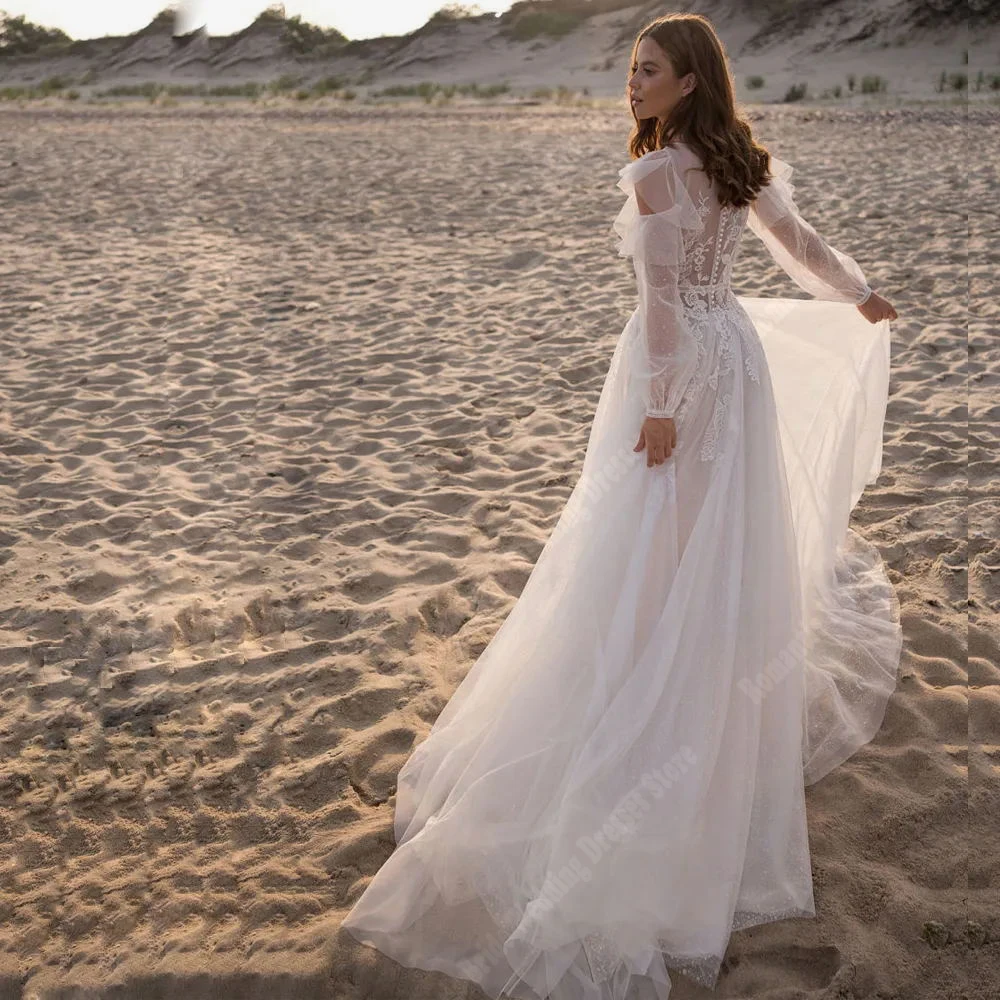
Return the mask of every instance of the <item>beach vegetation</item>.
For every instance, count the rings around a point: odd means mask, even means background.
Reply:
[[[751,75],[746,78],[745,84],[747,89],[749,90],[762,89],[765,85],[765,77],[758,75]]]
[[[209,87],[204,84],[171,84],[164,87],[167,95],[174,98],[187,97],[245,97],[255,99],[261,95],[263,88],[261,84],[254,82],[247,82],[240,84],[223,84]]]
[[[41,54],[68,46],[72,41],[69,35],[57,28],[52,29],[43,27],[27,20],[24,15],[13,16],[0,10],[0,56],[11,55],[26,55]]]
[[[597,106],[591,95],[589,88],[584,88],[578,92],[565,85],[560,85],[555,88],[544,86],[535,88],[529,92],[528,96],[534,103],[553,102],[557,104],[578,107],[592,107]]]
[[[485,12],[477,5],[473,4],[453,3],[448,3],[436,11],[428,20],[427,25],[451,25],[464,20],[475,19],[483,16]]]
[[[801,100],[805,98],[807,94],[807,87],[806,83],[794,84],[788,88],[784,97],[784,103],[793,102]]]
[[[268,83],[268,90],[274,94],[279,94],[293,91],[302,86],[304,79],[301,75],[291,74],[284,74],[273,80]]]
[[[312,86],[311,90],[315,96],[321,96],[338,91],[343,88],[346,82],[343,78],[336,76],[327,76],[315,82]]]
[[[217,97],[247,97],[254,98],[259,97],[263,89],[261,84],[254,82],[248,82],[241,84],[219,85],[208,88],[207,92],[208,96]]]
[[[968,88],[968,76],[965,72],[952,73],[942,70],[939,77],[935,88],[939,93],[943,93],[947,88],[956,91],[966,91]]]
[[[95,96],[104,98],[137,97],[145,97],[150,100],[154,100],[165,89],[164,85],[154,82],[147,82],[140,84],[125,84],[115,85],[96,92]]]
[[[298,54],[316,57],[333,54],[348,42],[348,38],[334,27],[328,29],[303,21],[299,15],[284,19],[282,26],[282,43],[290,50]]]
[[[258,16],[257,21],[261,23],[281,23],[285,18],[285,8],[284,3],[278,2],[268,5]]]
[[[489,99],[509,92],[509,84],[505,82],[483,86],[476,83],[443,85],[433,82],[426,81],[418,84],[400,85],[393,85],[372,92],[371,96],[391,98],[396,97],[421,97],[427,104],[439,97],[443,97],[449,100],[457,94],[482,99]]]
[[[529,9],[515,16],[501,28],[501,34],[517,42],[531,41],[541,37],[556,38],[567,35],[578,27],[584,19],[585,15],[578,11]]]
[[[51,76],[42,81],[38,88],[43,95],[54,93],[66,89],[72,82],[69,78],[60,76]]]
[[[886,79],[880,75],[876,74],[872,75],[866,75],[861,78],[861,94],[886,92],[888,84]]]

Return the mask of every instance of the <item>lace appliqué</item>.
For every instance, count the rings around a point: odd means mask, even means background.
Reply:
[[[690,247],[685,246],[685,261],[689,265],[688,270],[693,271],[695,279],[692,283],[700,283],[706,273],[706,258],[709,253],[713,239],[702,240],[695,238]],[[703,192],[698,195],[697,211],[703,220],[711,214],[712,208],[708,194]]]
[[[720,312],[719,335],[719,360],[717,365],[707,378],[707,385],[716,392],[716,399],[710,424],[706,431],[699,453],[699,460],[710,461],[715,459],[719,452],[719,444],[725,424],[728,408],[732,398],[732,391],[719,391],[719,382],[723,377],[730,383],[734,368],[735,339],[733,327],[732,312]]]
[[[698,452],[700,461],[714,461],[720,453],[733,396],[733,381],[737,368],[737,342],[746,377],[759,386],[761,379],[760,366],[764,359],[759,340],[748,326],[749,319],[735,300],[729,282],[750,207],[721,206],[717,230],[684,234],[684,267],[677,285],[681,305],[697,345],[697,360],[693,374],[678,406],[676,417],[679,425],[704,399],[709,388],[715,397],[711,416]],[[702,192],[696,209],[704,219],[714,211],[711,200]]]
[[[718,457],[729,406],[733,397],[732,384],[737,367],[736,360],[737,343],[743,360],[743,370],[754,383],[760,385],[759,348],[751,331],[747,330],[742,312],[732,304],[710,310],[698,292],[688,295],[682,292],[682,298],[697,345],[698,358],[694,374],[678,409],[678,421],[683,421],[691,408],[703,399],[706,390],[711,389],[716,395],[712,416],[699,450],[699,460],[711,461]],[[718,344],[714,359],[709,358],[709,344],[714,340]]]
[[[721,436],[728,407],[732,397],[732,392],[717,397],[710,426],[707,430],[699,454],[699,460],[704,461],[710,461],[717,457],[719,440]]]
[[[678,409],[677,417],[680,422],[709,387],[716,394],[713,412],[699,451],[700,461],[712,461],[718,457],[733,394],[732,382],[735,372],[736,343],[738,339],[745,374],[753,382],[759,386],[762,352],[758,340],[746,326],[746,318],[733,300],[728,284],[749,209],[723,205],[717,232],[706,241],[694,236],[691,246],[685,246],[686,269],[678,288],[682,305],[697,342],[698,358],[694,374]],[[711,213],[711,203],[702,195],[697,211],[704,217]],[[711,371],[707,370],[710,363],[708,346],[715,337],[718,348]]]

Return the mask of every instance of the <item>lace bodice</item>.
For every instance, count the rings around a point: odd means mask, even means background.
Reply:
[[[685,230],[683,237],[683,269],[678,273],[677,284],[682,291],[694,288],[725,289],[730,286],[733,268],[740,244],[740,238],[749,213],[749,206],[736,207],[719,203],[712,183],[702,169],[699,158],[687,146],[679,145],[672,158],[697,211],[702,228]]]
[[[697,154],[684,143],[646,153],[620,170],[619,186],[629,197],[613,223],[619,238],[618,254],[633,257],[639,294],[638,314],[646,347],[644,366],[635,374],[645,383],[646,413],[651,416],[673,417],[697,365],[700,348],[689,315],[727,307],[732,298],[730,284],[744,226],[748,226],[765,244],[775,261],[804,289],[817,298],[861,304],[872,292],[854,259],[828,245],[802,217],[793,199],[792,167],[771,155],[771,179],[751,204],[738,207],[721,204]]]

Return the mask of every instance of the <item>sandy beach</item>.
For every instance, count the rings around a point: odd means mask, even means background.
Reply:
[[[576,480],[610,354],[635,301],[634,278],[611,233],[630,119],[624,107],[156,107],[0,107],[0,347],[0,842],[0,1000],[482,998],[468,983],[400,966],[338,932],[341,920],[391,850],[395,775],[513,605]],[[996,1000],[1000,993],[997,817],[1000,719],[998,391],[1000,115],[996,108],[825,109],[758,105],[753,110],[758,139],[794,166],[797,204],[822,235],[856,260],[897,310],[882,475],[860,500],[852,524],[879,547],[901,601],[904,647],[899,686],[876,740],[807,792],[817,919],[784,921],[734,934],[715,996],[761,1000]],[[804,297],[748,230],[736,268],[738,294]],[[711,997],[676,975],[673,999]]]

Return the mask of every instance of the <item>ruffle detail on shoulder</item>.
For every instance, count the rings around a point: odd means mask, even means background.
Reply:
[[[762,222],[766,225],[772,225],[785,215],[799,211],[794,201],[795,186],[792,181],[794,170],[791,165],[772,154],[769,161],[771,179],[758,193],[756,201],[756,210]]]
[[[770,160],[770,171],[772,176],[771,185],[775,185],[788,199],[792,199],[795,189],[792,180],[794,169],[789,163],[771,155]]]
[[[682,229],[701,230],[704,225],[696,204],[687,190],[675,162],[675,150],[665,148],[648,152],[620,169],[617,185],[628,197],[613,222],[613,228],[618,237],[617,249],[619,256],[627,256],[653,264],[670,264],[676,262],[677,231]],[[648,206],[653,210],[651,214],[640,214],[636,193],[637,189]]]
[[[771,154],[770,157],[770,171],[773,176],[780,179],[794,190],[791,180],[794,170],[790,164]]]

